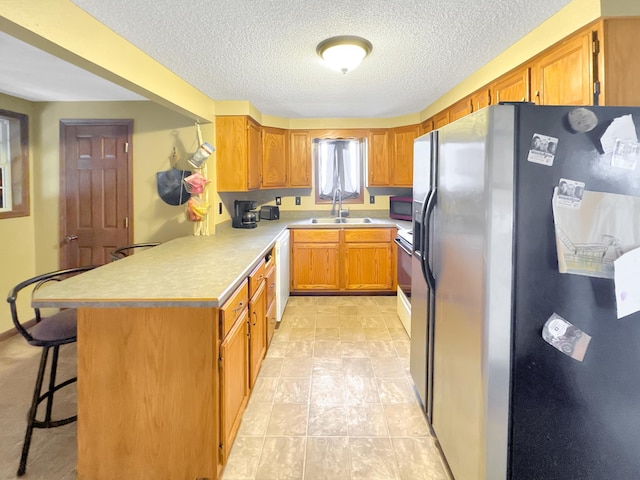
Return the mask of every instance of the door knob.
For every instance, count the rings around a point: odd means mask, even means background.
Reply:
[[[64,237],[64,239],[65,243],[69,243],[78,239],[78,235],[76,234],[72,234],[74,235],[68,235]]]

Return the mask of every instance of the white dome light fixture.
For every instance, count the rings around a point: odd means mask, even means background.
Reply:
[[[355,36],[338,36],[324,40],[318,45],[316,50],[319,56],[327,63],[330,68],[340,71],[344,74],[355,69],[372,50],[372,44],[367,40],[363,38]]]

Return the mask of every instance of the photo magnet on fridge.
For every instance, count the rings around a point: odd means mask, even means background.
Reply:
[[[539,133],[535,133],[532,138],[531,145],[527,159],[529,162],[536,163],[548,166],[552,166],[554,162],[558,142],[558,138],[540,134]]]
[[[558,350],[576,360],[582,362],[586,353],[591,337],[554,312],[545,323],[542,330],[542,336],[544,340]]]

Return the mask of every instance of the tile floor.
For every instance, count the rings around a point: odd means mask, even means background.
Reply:
[[[342,480],[447,480],[446,474],[424,417],[417,402],[409,372],[409,340],[396,314],[396,297],[291,297],[280,328],[276,332],[259,376],[223,476],[223,480]],[[28,346],[19,335],[0,343],[0,480],[15,479],[26,422],[25,418],[39,359],[39,349]],[[36,429],[25,479],[75,480],[76,444],[75,424],[47,431]],[[75,411],[75,392],[73,386],[57,399],[57,414],[66,415]],[[61,351],[61,375],[72,375],[75,369],[75,345],[69,345]]]

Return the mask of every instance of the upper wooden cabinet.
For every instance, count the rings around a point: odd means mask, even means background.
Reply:
[[[471,95],[471,107],[472,113],[486,107],[492,105],[492,96],[490,88],[486,87],[479,90]]]
[[[594,47],[600,52],[598,56],[597,68],[599,75],[600,88],[599,103],[603,105],[620,106],[640,106],[640,64],[637,57],[636,46],[640,44],[640,17],[619,17],[602,20],[593,29],[601,40]]]
[[[532,67],[532,93],[536,103],[542,105],[588,105],[593,104],[593,78],[592,29],[587,29],[561,42],[534,59]]]
[[[434,123],[432,118],[423,121],[420,125],[420,130],[419,134],[422,135],[431,131],[434,129]]]
[[[441,112],[437,114],[433,117],[433,127],[434,129],[438,129],[450,123],[449,111],[448,109],[446,110]]]
[[[312,179],[311,142],[309,130],[290,130],[288,133],[288,141],[289,145],[288,154],[288,165],[289,171],[288,186],[293,187],[312,187]]]
[[[526,67],[520,68],[501,77],[492,83],[491,88],[496,104],[502,102],[521,102],[530,101],[530,67]]]
[[[235,191],[246,191],[260,188],[261,162],[262,150],[260,125],[248,116],[218,116],[216,120],[216,168],[217,188],[218,192]]]
[[[416,124],[401,127],[397,127],[392,130],[392,145],[391,166],[389,174],[390,181],[389,185],[395,187],[413,187],[413,151],[414,141],[420,134],[420,125]]]
[[[453,106],[449,108],[449,121],[452,122],[469,114],[473,111],[471,100],[471,97],[467,97],[453,105]]]
[[[262,187],[267,188],[271,188],[284,187],[288,186],[288,178],[287,131],[283,129],[270,127],[262,127]]]
[[[389,129],[370,129],[368,135],[368,186],[376,187],[377,186],[389,186],[390,182]]]

